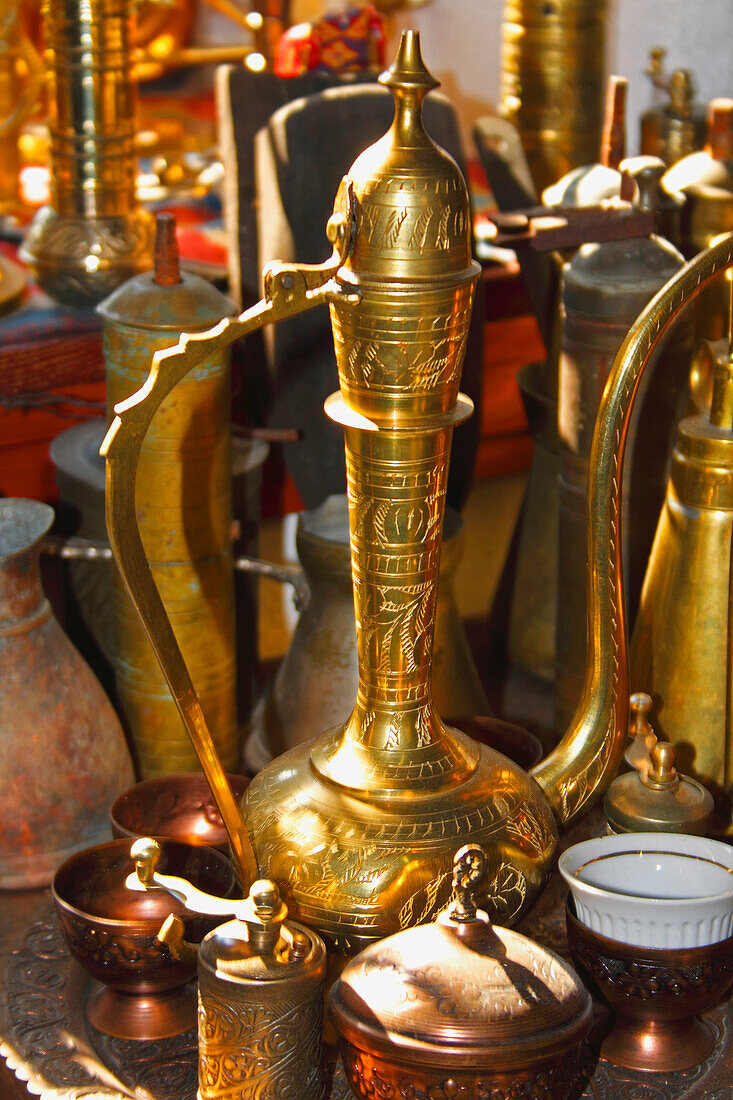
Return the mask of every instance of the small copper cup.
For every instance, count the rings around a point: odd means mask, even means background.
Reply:
[[[725,996],[733,982],[733,936],[712,944],[692,948],[658,949],[636,946],[609,939],[581,923],[576,917],[570,896],[566,904],[567,937],[572,957],[582,974],[615,1014],[614,1026],[602,1042],[601,1055],[613,1064],[634,1070],[670,1073],[693,1067],[709,1056],[714,1046],[713,1035],[699,1016]]]
[[[203,773],[195,772],[177,774],[145,780],[127,789],[113,803],[110,813],[113,836],[133,839],[147,836],[164,837],[193,845],[206,845],[227,853],[229,848],[227,835],[222,819]],[[249,783],[248,777],[229,774],[228,778],[235,800],[239,803]]]
[[[136,892],[125,887],[126,878],[136,870],[127,838],[87,848],[64,862],[53,877],[52,890],[60,925],[72,955],[100,985],[93,990],[86,1007],[88,1020],[98,1030],[124,1039],[162,1039],[196,1026],[196,991],[183,988],[195,975],[196,962],[173,958],[167,946],[156,939],[161,926],[171,912],[184,920],[186,941],[199,942],[221,920],[190,913],[182,904],[165,892]],[[214,849],[161,839],[161,871],[189,879],[197,888],[220,897],[230,897],[236,887],[233,869],[226,857]]]

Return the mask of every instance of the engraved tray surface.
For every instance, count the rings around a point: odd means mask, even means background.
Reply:
[[[117,1039],[96,1031],[86,1020],[84,1006],[94,983],[67,953],[47,891],[3,896],[0,931],[0,1053],[19,1079],[27,1082],[28,1091],[47,1100],[196,1100],[196,1032],[192,1030],[171,1040],[141,1042]],[[705,1015],[716,1041],[712,1055],[697,1068],[667,1076],[660,1074],[647,1075],[617,1068],[602,1060],[593,1065],[584,1096],[590,1100],[677,1100],[733,1100],[733,1003],[729,1000]],[[556,875],[538,904],[521,926],[522,931],[555,950],[566,952],[563,908],[564,888]],[[340,1063],[330,1062],[328,1100],[352,1100]]]

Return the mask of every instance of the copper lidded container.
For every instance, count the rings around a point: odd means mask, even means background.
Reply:
[[[454,899],[433,923],[404,931],[368,947],[349,963],[330,993],[331,1016],[340,1035],[343,1061],[350,1085],[357,1097],[387,1096],[444,1098],[455,1097],[467,1100],[536,1096],[556,1100],[569,1096],[579,1080],[579,1051],[592,1023],[592,999],[573,970],[555,954],[518,933],[492,925],[486,913],[476,908],[475,897],[486,871],[486,856],[480,846],[468,843],[455,854],[453,879]]]

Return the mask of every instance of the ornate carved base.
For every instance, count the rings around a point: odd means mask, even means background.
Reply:
[[[148,269],[152,264],[154,229],[153,215],[143,210],[136,210],[125,216],[89,218],[59,215],[48,205],[37,213],[28,230],[20,255],[31,268],[37,282],[54,300],[74,307],[93,307],[130,277]]]

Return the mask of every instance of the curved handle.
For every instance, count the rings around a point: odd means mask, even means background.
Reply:
[[[567,732],[553,752],[530,772],[542,787],[561,823],[568,823],[605,789],[617,768],[626,743],[628,714],[628,661],[621,554],[620,505],[624,453],[630,418],[640,379],[658,345],[682,310],[726,268],[733,265],[733,233],[695,257],[658,292],[633,325],[616,356],[599,408],[589,464],[587,520],[588,554],[587,579],[588,599],[586,676],[582,696]]]
[[[116,417],[106,435],[99,452],[106,457],[105,506],[108,536],[121,576],[139,616],[194,747],[224,823],[245,890],[258,877],[256,857],[205,718],[201,705],[150,569],[136,518],[135,493],[139,453],[152,419],[165,398],[188,372],[218,350],[265,325],[333,300],[358,302],[360,295],[353,283],[343,283],[335,277],[351,247],[355,222],[353,186],[346,180],[338,194],[345,209],[330,218],[326,232],[333,246],[332,257],[322,265],[270,264],[264,274],[265,298],[236,318],[225,318],[209,331],[182,335],[177,345],[155,353],[147,380],[137,392],[115,407]]]

